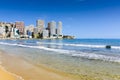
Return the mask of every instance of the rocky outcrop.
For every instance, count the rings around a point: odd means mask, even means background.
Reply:
[[[111,45],[106,45],[106,49],[111,49]]]
[[[75,36],[65,35],[64,34],[63,39],[75,39]]]

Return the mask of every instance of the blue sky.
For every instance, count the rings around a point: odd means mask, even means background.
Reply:
[[[56,21],[62,21],[63,23],[63,33],[76,36],[78,38],[120,38],[120,0],[0,0],[0,21],[11,22],[20,21],[24,21],[25,23],[25,25],[34,24],[35,26],[37,18],[38,19],[42,19],[45,20],[46,23],[53,20]]]

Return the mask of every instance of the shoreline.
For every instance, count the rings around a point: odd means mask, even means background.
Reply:
[[[3,65],[5,69],[8,73],[9,74],[14,77],[14,76],[20,79],[9,79],[12,80],[78,80],[80,79],[75,79],[66,74],[65,73],[53,70],[41,65],[42,66],[38,65],[40,66],[35,66],[32,64],[24,60],[19,58],[20,57],[14,56],[12,56],[8,54],[3,54],[6,53],[0,50],[0,55],[2,55],[2,63],[3,61],[2,67]],[[5,80],[7,79],[3,79],[1,80]],[[8,60],[10,59],[11,61]],[[9,63],[12,62],[14,63]],[[1,66],[0,68],[1,70]],[[8,78],[7,80],[9,80]]]
[[[18,56],[12,55],[9,54],[2,51],[2,55],[1,53],[2,56],[3,57],[2,60],[3,64],[1,65],[3,66],[8,69],[6,70],[8,71],[15,74],[15,75],[19,75],[21,79],[19,80],[98,80],[96,79],[92,76],[86,75],[80,74],[82,75],[70,74],[66,73],[61,71],[50,68],[49,67],[42,64],[38,65],[37,65],[25,60]],[[0,49],[0,54],[1,52],[1,51]],[[10,63],[11,62],[13,63]]]

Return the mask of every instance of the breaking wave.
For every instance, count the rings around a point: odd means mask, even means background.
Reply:
[[[36,42],[39,44],[47,44],[54,45],[67,46],[79,47],[83,47],[96,48],[105,48],[107,46],[105,45],[95,45],[83,44],[72,44],[60,43],[48,43]],[[120,49],[120,46],[111,46],[112,49]]]
[[[93,60],[100,60],[107,61],[120,63],[120,56],[118,57],[111,56],[98,54],[92,53],[83,53],[79,54],[72,54],[72,56],[77,57],[81,57]]]

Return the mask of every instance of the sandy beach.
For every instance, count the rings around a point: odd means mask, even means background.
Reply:
[[[14,55],[8,54],[2,51],[0,51],[1,59],[2,63],[2,67],[3,65],[5,69],[6,70],[10,72],[7,72],[1,69],[3,68],[0,68],[0,80],[100,80],[98,79],[93,78],[95,77],[84,75],[75,75],[69,74],[62,72],[52,69],[49,68],[43,65],[35,65],[34,63],[34,65],[28,61],[25,60],[19,57]]]
[[[116,80],[120,79],[120,76],[118,75],[112,76],[105,74],[104,73],[104,76],[103,76],[102,75],[103,74],[96,74],[92,73],[90,74],[89,72],[86,74],[85,75],[81,74],[82,75],[70,74],[66,73],[55,70],[41,64],[42,65],[37,65],[30,62],[21,58],[21,57],[14,55],[6,53],[2,51],[0,51],[0,57],[1,55],[0,59],[2,62],[3,69],[1,66],[0,69],[0,80],[105,80],[102,78],[105,78],[106,75],[106,79],[112,80],[113,79],[107,78],[107,77],[108,76],[115,79]],[[100,77],[100,76],[102,76],[102,77]],[[10,72],[7,72],[8,71]]]
[[[4,68],[0,66],[0,80],[20,80],[18,79],[13,75],[3,69]]]
[[[3,53],[5,52],[0,52],[1,57],[3,64],[2,62],[2,66],[4,66],[6,70],[10,72],[10,73],[7,72],[0,67],[0,80],[69,80],[73,80],[73,79],[69,77],[69,75],[59,72],[49,69],[43,66],[37,66],[39,67],[34,66],[30,63],[27,62],[23,60],[18,57],[13,56]],[[19,78],[20,79],[15,79],[17,78],[13,75],[10,75],[13,73],[18,76],[21,76],[21,79]]]
[[[0,80],[24,80],[22,78],[13,73],[8,72],[4,67],[0,65]]]
[[[0,62],[0,80],[23,80],[23,79],[15,74],[10,72],[5,69],[6,68],[2,66],[2,62]],[[1,51],[0,53],[0,61],[1,59]]]

